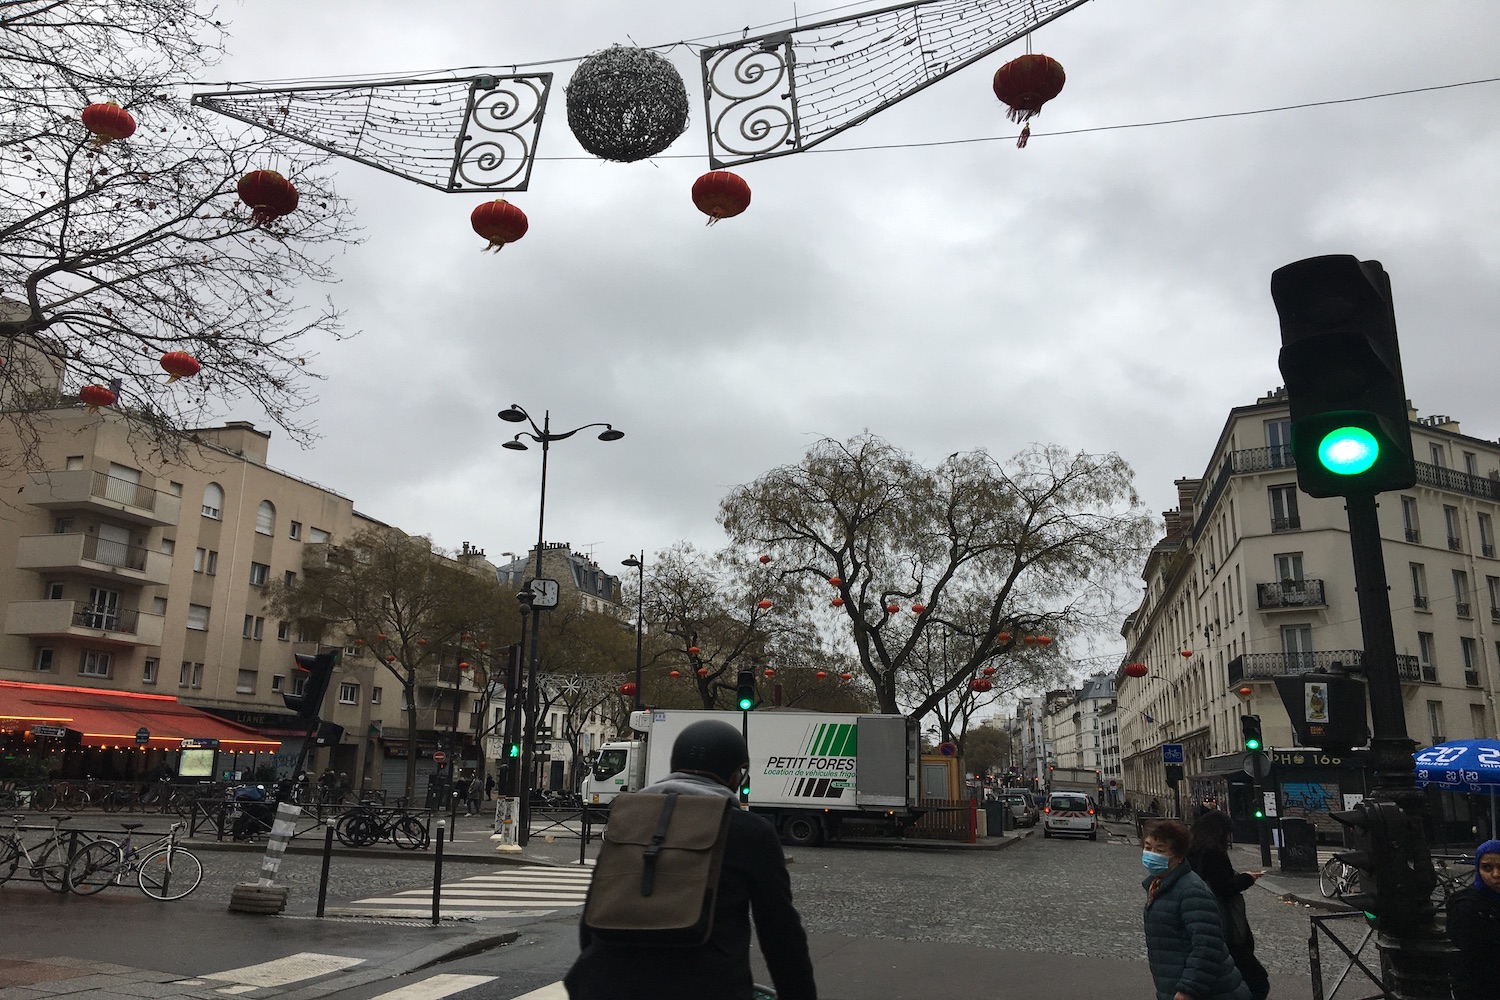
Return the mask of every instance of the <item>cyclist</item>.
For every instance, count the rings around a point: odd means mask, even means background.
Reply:
[[[581,927],[581,954],[563,981],[572,1000],[750,1000],[754,994],[750,963],[750,936],[752,913],[757,937],[780,1000],[816,1000],[817,994],[805,931],[793,905],[789,874],[775,829],[768,820],[741,809],[732,811],[710,939],[698,948],[647,947],[603,942]],[[745,740],[731,724],[706,720],[693,723],[680,732],[670,755],[671,774],[642,790],[648,792],[735,797],[749,765]]]
[[[236,790],[235,799],[241,811],[231,830],[233,839],[237,841],[244,841],[261,832],[270,831],[274,806],[268,801],[264,785],[245,785]]]

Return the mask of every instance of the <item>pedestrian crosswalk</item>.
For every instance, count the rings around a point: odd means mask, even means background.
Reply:
[[[514,867],[442,883],[439,898],[439,916],[447,918],[500,918],[541,917],[560,910],[584,905],[592,868],[587,865],[564,868],[540,867]],[[433,891],[428,887],[361,899],[329,911],[331,915],[431,917],[433,906]]]

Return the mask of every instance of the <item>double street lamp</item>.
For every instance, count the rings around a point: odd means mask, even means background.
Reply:
[[[525,584],[523,611],[531,610],[530,641],[524,708],[525,729],[519,773],[512,778],[520,803],[519,843],[524,847],[529,836],[530,796],[539,707],[538,690],[540,609],[544,606],[537,601],[542,595],[533,585],[534,581],[543,579],[543,555],[548,452],[553,442],[567,439],[586,429],[602,428],[597,438],[604,442],[617,441],[625,434],[608,423],[588,423],[564,432],[552,432],[550,426],[550,411],[545,411],[541,426],[519,405],[513,404],[496,414],[502,421],[527,424],[530,429],[518,432],[511,441],[504,442],[502,447],[516,451],[530,450],[523,438],[541,445],[542,454],[537,542],[534,580]]]
[[[644,583],[644,550],[639,557],[633,555],[622,561],[622,565],[636,569],[638,576],[638,596],[636,622],[636,653],[634,683],[634,709],[639,712],[643,707],[642,677],[643,657],[643,605]]]

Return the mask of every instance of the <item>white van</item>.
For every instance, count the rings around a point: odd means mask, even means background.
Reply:
[[[1098,819],[1093,802],[1085,793],[1074,791],[1058,791],[1049,794],[1043,813],[1042,821],[1044,838],[1049,838],[1057,834],[1067,834],[1085,836],[1092,841],[1097,839]]]

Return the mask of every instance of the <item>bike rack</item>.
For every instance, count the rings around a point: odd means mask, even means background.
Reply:
[[[1364,914],[1362,910],[1314,915],[1310,916],[1310,931],[1308,944],[1313,996],[1313,1000],[1335,1000],[1349,973],[1357,968],[1369,982],[1379,988],[1379,992],[1363,997],[1358,1000],[1391,1000],[1391,994],[1386,992],[1380,975],[1366,964],[1362,957],[1366,948],[1374,938],[1375,928],[1364,921],[1362,935],[1357,946],[1352,948],[1327,925],[1338,921],[1363,920]],[[1329,992],[1324,990],[1322,956],[1319,935],[1325,936],[1348,960]]]

